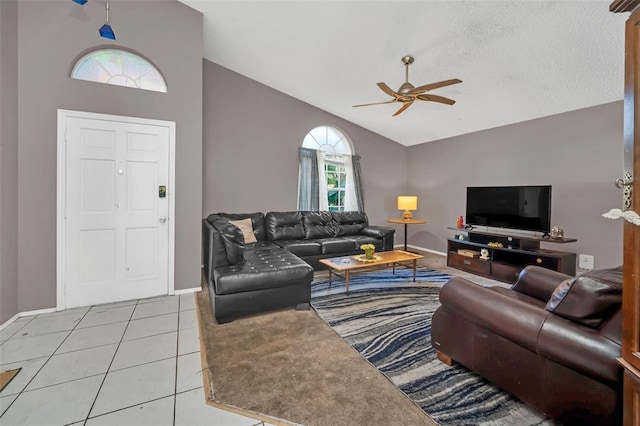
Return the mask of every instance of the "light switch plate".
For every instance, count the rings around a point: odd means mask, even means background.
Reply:
[[[595,269],[594,268],[594,256],[590,255],[582,254],[579,255],[578,263],[578,267],[582,269],[591,270]]]

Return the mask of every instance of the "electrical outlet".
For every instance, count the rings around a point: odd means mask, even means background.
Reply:
[[[582,269],[589,270],[593,270],[594,268],[594,256],[592,255],[580,254],[579,256],[578,263],[578,267]]]

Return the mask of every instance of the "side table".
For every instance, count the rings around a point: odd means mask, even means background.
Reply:
[[[404,251],[407,251],[407,229],[408,225],[413,224],[423,224],[427,222],[425,220],[417,219],[388,219],[387,222],[397,224],[403,224],[404,226]]]

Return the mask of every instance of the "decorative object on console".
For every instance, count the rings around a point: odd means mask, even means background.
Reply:
[[[412,210],[417,210],[417,196],[398,196],[397,205],[399,210],[404,210],[403,215],[403,219],[413,219]]]
[[[481,252],[480,259],[484,260],[488,260],[489,258],[489,250],[484,248],[480,250],[480,254]]]
[[[457,253],[463,256],[472,258],[477,257],[482,253],[473,250],[465,249],[458,249]]]
[[[499,242],[489,242],[488,241],[487,246],[492,247],[497,247],[502,248],[503,246],[503,244]]]
[[[464,228],[464,220],[463,216],[458,216],[456,223],[456,227],[460,229]]]
[[[564,230],[561,228],[557,226],[554,226],[551,230],[551,237],[554,238],[563,238],[564,236]]]

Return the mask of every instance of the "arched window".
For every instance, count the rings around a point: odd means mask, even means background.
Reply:
[[[341,154],[352,155],[353,150],[351,142],[343,132],[336,128],[328,126],[322,126],[314,128],[305,137],[302,145],[303,147],[323,151],[330,154]]]
[[[75,64],[70,76],[75,79],[90,81],[166,93],[167,87],[165,80],[157,68],[147,60],[134,53],[120,49],[106,48],[92,51],[80,58]]]
[[[300,154],[300,173],[298,206],[300,210],[313,210],[346,211],[363,210],[360,186],[360,175],[359,156],[353,156],[353,149],[352,144],[347,135],[337,128],[329,126],[321,126],[313,129],[304,137]]]

